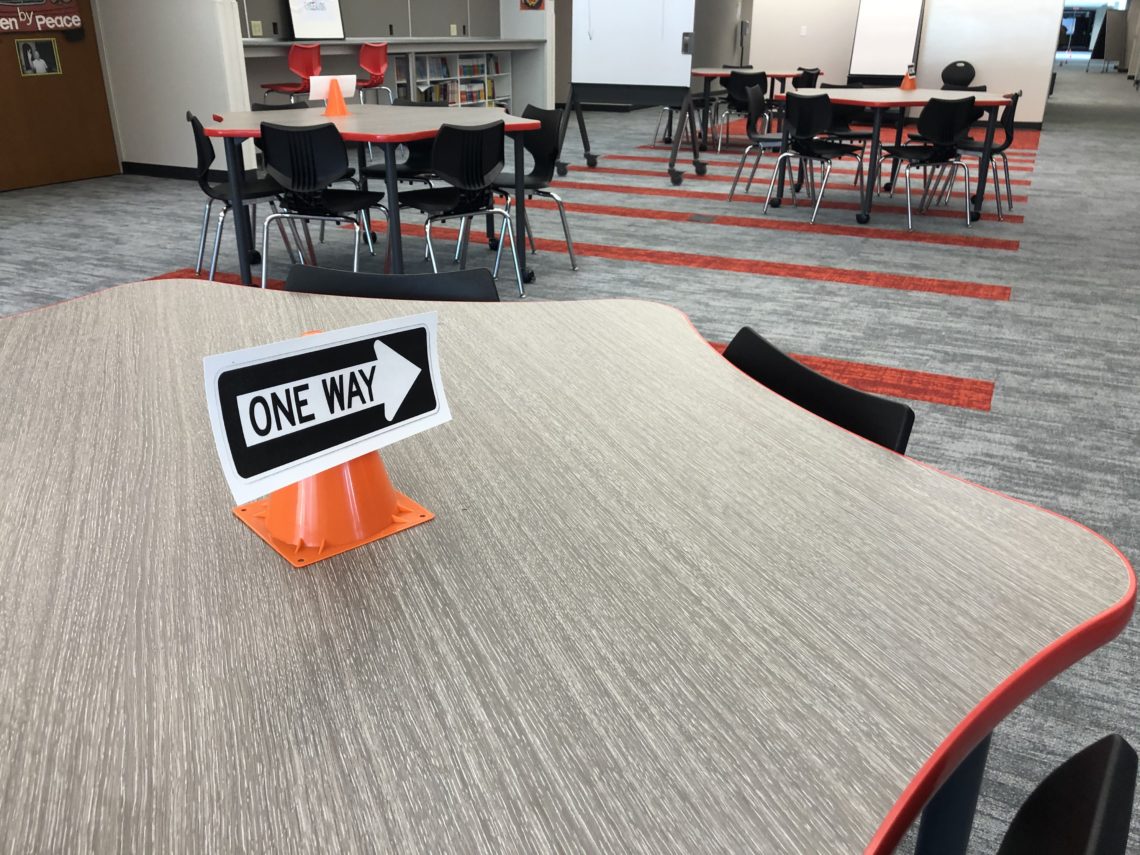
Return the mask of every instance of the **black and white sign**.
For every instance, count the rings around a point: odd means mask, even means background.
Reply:
[[[205,382],[211,421],[221,463],[235,500],[240,504],[449,420],[450,414],[440,381],[436,351],[437,315],[431,313],[345,329],[209,357],[204,360]]]

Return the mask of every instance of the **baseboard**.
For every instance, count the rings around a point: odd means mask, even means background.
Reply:
[[[197,170],[190,167],[182,167],[167,165],[123,161],[121,165],[123,174],[183,180],[197,180]],[[227,171],[211,169],[208,175],[209,181],[220,182],[228,180]],[[257,179],[257,171],[247,170],[245,175],[247,182]]]
[[[593,103],[585,102],[580,105],[585,112],[615,112],[626,113],[638,108],[631,104],[599,103]],[[557,109],[565,109],[566,106],[564,102],[560,102],[555,105]]]

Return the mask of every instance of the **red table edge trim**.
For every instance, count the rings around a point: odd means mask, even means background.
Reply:
[[[437,130],[417,132],[372,134],[345,132],[341,132],[342,138],[347,142],[398,143],[435,138]],[[206,136],[218,138],[260,138],[260,126],[256,129],[242,128],[223,128],[215,125],[204,128]],[[541,129],[541,121],[520,118],[515,121],[505,123],[505,129],[507,133],[523,132]]]
[[[857,99],[847,98],[833,94],[837,90],[831,90],[827,93],[833,104],[849,106],[860,106],[870,108],[880,108],[889,109],[901,107],[921,107],[927,105],[928,100],[913,99],[907,102],[896,101],[886,102],[873,102],[866,99]],[[1003,96],[988,98],[975,98],[975,104],[979,107],[991,107],[1008,106],[1012,101],[1008,98]],[[775,100],[780,101],[786,100],[787,92],[775,93]],[[962,98],[949,100],[966,100]]]

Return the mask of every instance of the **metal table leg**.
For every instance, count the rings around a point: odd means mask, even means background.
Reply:
[[[966,855],[979,792],[985,769],[992,734],[987,736],[959,765],[928,802],[921,816],[914,855]]]
[[[871,146],[868,165],[866,163],[866,181],[863,189],[862,206],[860,211],[856,216],[857,222],[864,224],[870,221],[870,214],[874,194],[879,178],[879,160],[881,149],[881,140],[882,120],[884,109],[880,107],[874,107]]]
[[[700,160],[697,134],[698,128],[698,123],[691,93],[686,93],[683,100],[674,137],[667,171],[673,185],[681,185],[684,173],[676,168],[681,143],[683,122],[688,123],[690,141],[692,148],[694,170],[699,175],[706,175],[708,165]]]
[[[701,114],[701,137],[699,149],[703,151],[708,149],[709,119],[712,77],[705,77],[703,84],[703,102]]]
[[[895,146],[900,146],[902,143],[906,119],[906,108],[900,108],[899,117],[896,124]],[[891,174],[889,180],[885,183],[883,188],[885,192],[890,192],[897,182],[898,176],[901,166],[901,162],[895,158],[892,162]]]
[[[770,207],[779,208],[782,204],[782,200],[785,184],[785,177],[788,164],[791,159],[784,159],[779,161],[778,172],[776,178],[777,185],[775,194],[770,203]],[[782,138],[780,154],[787,152],[789,148],[790,135],[788,121],[780,121]]]
[[[992,158],[992,149],[996,130],[998,111],[998,107],[987,107],[988,119],[983,149],[979,158],[977,189],[972,201],[971,222],[977,222],[981,217],[981,209],[984,202],[988,175]]]
[[[230,199],[231,210],[234,216],[234,228],[236,239],[240,279],[242,285],[252,285],[251,264],[252,241],[249,217],[245,216],[242,192],[244,173],[244,164],[241,149],[244,138],[225,137],[224,145],[226,156],[229,184],[231,192]]]
[[[396,164],[396,143],[384,142],[384,147],[386,186],[386,199],[389,212],[388,235],[388,243],[391,260],[391,272],[396,273],[404,273],[402,246],[402,235],[400,219],[400,211],[398,199],[398,188]]]
[[[535,272],[526,267],[526,214],[525,210],[526,196],[524,183],[525,171],[525,148],[522,133],[514,133],[514,142],[515,203],[514,210],[515,218],[512,251],[515,252],[519,269],[522,273],[523,282],[529,284],[535,281]]]

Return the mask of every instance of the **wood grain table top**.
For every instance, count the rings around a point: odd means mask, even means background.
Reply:
[[[959,100],[974,96],[976,105],[980,107],[1004,106],[1010,104],[1010,99],[1004,95],[993,93],[919,88],[914,90],[903,90],[899,88],[867,88],[836,89],[830,88],[807,88],[795,90],[795,94],[808,96],[825,94],[829,95],[832,102],[838,104],[890,108],[923,106],[932,99]],[[776,100],[783,100],[785,96],[782,92],[776,96]]]
[[[476,126],[502,120],[508,133],[536,130],[542,126],[539,121],[513,116],[498,107],[454,107],[442,106],[435,108],[364,104],[348,104],[349,115],[341,117],[326,117],[324,107],[312,107],[294,110],[233,112],[216,115],[211,122],[204,124],[207,136],[218,137],[259,138],[261,123],[266,122],[294,127],[302,127],[333,122],[347,142],[399,143],[436,137],[441,124]]]
[[[188,281],[133,283],[0,322],[0,455],[4,468],[0,539],[0,851],[547,852],[888,852],[935,786],[994,724],[1041,683],[1121,630],[1133,608],[1135,577],[1109,543],[1073,522],[958,480],[854,437],[791,405],[726,364],[673,308],[637,301],[500,304],[435,304],[318,297]],[[297,572],[234,518],[208,423],[201,359],[210,354],[425,310],[439,311],[440,366],[454,421],[384,450],[393,484],[437,514],[434,521]]]

